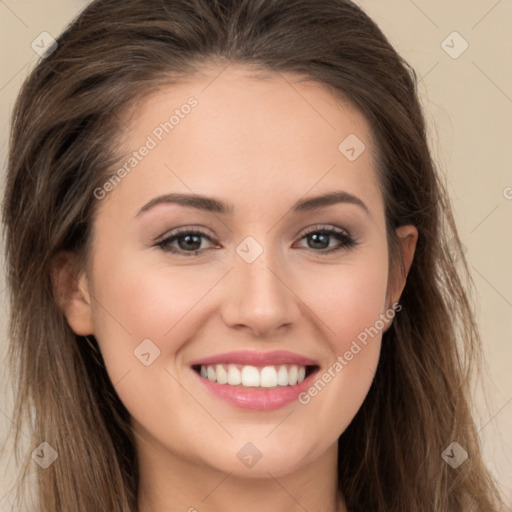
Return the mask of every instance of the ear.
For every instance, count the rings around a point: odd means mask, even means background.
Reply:
[[[83,336],[94,334],[94,327],[87,278],[84,272],[79,271],[77,256],[73,253],[64,251],[57,254],[53,259],[51,266],[53,290],[58,304],[72,330],[77,334]]]
[[[394,289],[395,295],[392,303],[398,302],[406,283],[407,276],[409,272],[413,259],[418,238],[418,232],[416,227],[412,225],[405,225],[397,228],[396,232],[401,244],[402,260],[402,272],[397,276],[398,282],[396,284]]]
[[[418,238],[418,232],[416,227],[412,225],[405,225],[397,228],[396,231],[401,247],[402,259],[400,267],[392,276],[390,273],[390,281],[388,284],[387,307],[392,308],[393,304],[398,302],[405,286],[408,274],[412,264]],[[392,324],[390,322],[384,331]]]

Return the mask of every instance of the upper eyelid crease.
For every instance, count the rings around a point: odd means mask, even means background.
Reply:
[[[176,204],[201,210],[222,214],[232,214],[234,211],[234,206],[214,198],[192,194],[171,193],[159,196],[151,200],[140,209],[134,217],[138,217],[159,204]],[[345,191],[334,191],[329,193],[309,198],[298,200],[289,211],[300,212],[312,211],[338,203],[344,203],[353,204],[359,207],[367,214],[371,215],[369,210],[365,203],[358,197]]]

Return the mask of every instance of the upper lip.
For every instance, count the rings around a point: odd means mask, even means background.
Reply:
[[[191,366],[202,365],[227,364],[237,364],[259,366],[291,364],[306,366],[318,365],[317,362],[307,357],[288,351],[258,352],[246,350],[219,354],[191,362]]]

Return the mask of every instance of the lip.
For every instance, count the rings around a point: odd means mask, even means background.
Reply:
[[[220,354],[194,361],[189,366],[221,364],[236,364],[258,366],[273,366],[285,364],[308,366],[319,366],[318,362],[307,357],[288,351],[257,352],[245,350]]]
[[[237,386],[233,386],[226,384],[221,384],[202,377],[200,374],[193,370],[193,373],[209,391],[221,399],[239,408],[257,411],[269,411],[278,409],[298,400],[298,396],[309,388],[319,370],[318,366],[314,371],[305,378],[302,382],[292,386],[287,386],[272,388],[254,388]]]
[[[226,402],[238,408],[255,411],[270,411],[284,407],[298,400],[298,396],[309,388],[320,368],[317,362],[309,358],[287,351],[277,351],[265,353],[246,351],[239,351],[217,355],[192,362],[190,366],[193,374],[209,392]],[[314,368],[301,383],[291,386],[280,386],[272,388],[261,388],[237,386],[233,386],[226,384],[221,384],[202,377],[197,370],[198,366],[205,365],[224,364],[237,364],[257,366],[274,366],[282,364],[295,364]]]

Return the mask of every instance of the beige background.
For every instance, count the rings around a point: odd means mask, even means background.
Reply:
[[[512,294],[512,230],[512,154],[510,150],[512,110],[512,34],[512,0],[492,0],[435,1],[427,0],[359,0],[359,4],[375,19],[397,50],[415,69],[421,79],[420,90],[429,126],[432,149],[442,171],[446,174],[458,226],[477,290],[477,311],[489,367],[487,382],[492,398],[487,409],[479,394],[477,402],[478,421],[488,463],[499,479],[512,506]],[[67,23],[88,3],[83,0],[0,0],[0,142],[2,171],[5,167],[10,112],[21,83],[38,59],[31,47],[32,42],[43,30],[56,37]],[[6,314],[5,307],[4,278],[2,274],[0,284],[0,379],[0,443],[10,422],[10,395],[6,390],[4,367]],[[7,454],[3,452],[0,464],[0,511],[11,511],[12,472]],[[469,46],[458,58],[452,58],[444,48],[455,56],[464,48],[465,40]],[[451,35],[455,31],[461,35]]]

